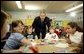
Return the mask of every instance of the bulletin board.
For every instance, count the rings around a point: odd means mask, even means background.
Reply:
[[[27,25],[25,26],[32,25],[34,19],[25,19],[25,20],[24,24]]]
[[[67,26],[67,22],[68,23],[70,22],[67,20],[63,20],[63,24],[62,22],[63,27],[66,27]]]
[[[22,21],[24,25],[29,26],[27,25],[32,25],[34,19],[32,18],[25,18],[27,19],[21,18],[12,18],[10,22],[11,23],[13,22],[11,21],[20,20]]]
[[[57,25],[62,26],[62,23],[64,22],[55,20],[53,22],[54,27],[58,26],[56,25],[59,24]]]
[[[55,27],[56,27],[58,23],[59,26],[66,27],[68,22],[70,21],[68,20],[64,20],[56,21],[58,20],[53,20],[52,26],[53,25]]]

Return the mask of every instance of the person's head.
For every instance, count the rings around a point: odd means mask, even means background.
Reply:
[[[32,33],[33,32],[32,27],[33,26],[28,26],[27,29],[27,33]]]
[[[22,32],[23,36],[26,32],[27,28],[28,27],[24,25],[24,27]]]
[[[41,19],[45,19],[46,15],[46,13],[43,9],[41,12],[40,10],[40,17]]]
[[[55,27],[51,26],[50,25],[49,30],[50,33],[54,33],[54,28]]]
[[[7,16],[9,16],[7,13],[2,10],[1,11],[1,29],[0,27],[1,31],[1,40],[6,33],[7,33],[7,29],[9,29],[7,27],[9,23],[8,24],[8,19],[11,19]]]
[[[78,29],[82,30],[81,29],[77,24],[76,22],[70,22],[67,24],[67,28],[66,32],[71,34],[75,34],[73,33],[80,30]]]
[[[11,25],[12,25],[12,31],[15,32],[22,33],[24,28],[23,23],[21,20],[15,20],[17,21],[13,21]]]

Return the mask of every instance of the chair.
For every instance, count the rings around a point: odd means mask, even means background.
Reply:
[[[5,46],[6,41],[9,37],[11,33],[12,32],[7,32],[5,37],[1,40],[1,49],[3,49],[4,44]]]

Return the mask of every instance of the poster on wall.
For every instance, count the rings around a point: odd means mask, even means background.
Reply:
[[[55,21],[53,21],[54,27],[58,26],[62,26],[62,21],[53,20]]]
[[[56,27],[57,26],[66,27],[68,22],[70,21],[66,20],[62,20],[58,21],[59,20],[53,20],[53,26]]]
[[[34,19],[30,19],[28,18],[26,19],[25,20],[25,25],[28,25],[26,26],[31,25],[32,25]]]
[[[65,27],[66,27],[68,22],[70,21],[67,20],[63,20],[63,24],[62,22],[64,28]]]

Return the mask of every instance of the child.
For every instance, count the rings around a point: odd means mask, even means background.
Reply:
[[[26,34],[24,36],[29,39],[35,39],[35,34],[33,33],[32,26],[28,26],[26,32]]]
[[[58,40],[58,37],[56,33],[54,33],[54,29],[52,25],[49,29],[49,33],[47,33],[45,39],[52,40],[52,39],[57,40]]]
[[[59,37],[61,33],[61,28],[60,30],[57,26],[57,28],[55,28],[55,32]]]
[[[68,37],[66,39],[70,46],[73,46],[78,47],[73,50],[74,51],[78,53],[83,53],[83,34],[82,29],[78,26],[76,22],[69,22],[67,25],[67,31],[66,29],[67,35]]]
[[[27,40],[29,39],[24,38],[24,35],[23,37],[22,33],[24,26],[22,25],[24,25],[22,21],[20,20],[15,20],[17,21],[13,21],[11,25],[12,27],[12,32],[10,36],[7,40],[3,48],[4,50],[8,50],[11,51],[12,50],[16,52],[14,53],[19,52],[23,52],[22,49],[23,51],[22,47],[23,49],[22,45],[26,45],[31,44],[31,46],[28,46],[32,48],[30,49],[34,52],[38,51],[37,50],[36,48],[38,48],[36,46],[32,46],[32,44]]]
[[[80,30],[82,29],[76,24],[78,23],[73,22],[69,22],[67,25],[67,31],[66,29],[67,35],[68,35],[70,40],[71,40],[71,42],[79,44],[81,42],[81,38],[83,35],[83,34]]]

